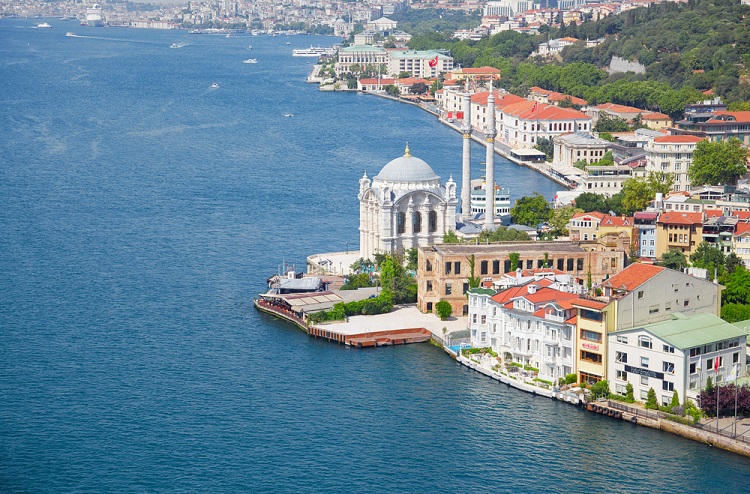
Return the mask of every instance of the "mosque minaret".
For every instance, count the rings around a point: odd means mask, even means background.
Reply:
[[[462,99],[462,105],[464,116],[463,123],[461,129],[463,137],[462,185],[461,194],[461,215],[463,222],[472,218],[471,207],[471,112],[471,97],[469,91],[467,78],[465,90]]]
[[[494,143],[494,139],[496,135],[495,120],[495,101],[493,91],[492,82],[490,82],[489,93],[487,101],[487,122],[484,133],[486,140],[486,200],[484,225],[485,229],[490,230],[494,228],[495,196],[494,163],[494,156],[495,150]]]

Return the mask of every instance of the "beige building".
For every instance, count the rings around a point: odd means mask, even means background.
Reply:
[[[383,75],[386,75],[388,60],[388,56],[387,52],[384,48],[367,45],[353,45],[341,48],[338,52],[338,60],[335,65],[335,72],[340,75],[351,71],[353,65],[362,66],[371,65],[380,65],[383,71]]]
[[[481,278],[482,284],[490,286],[495,280],[499,281],[504,274],[519,269],[535,269],[547,266],[572,275],[581,280],[586,279],[589,273],[594,284],[623,270],[626,257],[625,251],[602,251],[602,246],[595,242],[515,242],[478,245],[474,244],[440,244],[418,248],[418,308],[424,312],[431,312],[438,301],[445,300],[451,303],[454,314],[468,314],[468,308],[466,294],[469,289],[468,277],[471,276],[470,259],[474,256],[474,275]],[[519,266],[511,266],[509,254],[514,252],[520,255]]]
[[[606,340],[606,322],[607,314],[605,309],[609,303],[597,300],[587,299],[577,299],[572,301],[572,306],[577,309],[577,328],[575,353],[576,359],[576,371],[578,375],[578,382],[584,382],[592,384],[606,378],[607,361]]]
[[[675,212],[667,212],[659,215],[656,224],[656,257],[659,258],[664,254],[672,250],[677,250],[685,254],[688,258],[702,241],[703,225],[703,213]]]
[[[447,72],[453,69],[453,58],[448,55],[430,50],[388,50],[388,75],[397,76],[405,72],[416,78],[428,78],[437,77],[440,73]]]
[[[589,164],[601,161],[612,143],[603,139],[598,138],[587,132],[575,132],[558,136],[554,140],[554,146],[553,163],[569,166],[573,166],[577,161],[584,161]]]

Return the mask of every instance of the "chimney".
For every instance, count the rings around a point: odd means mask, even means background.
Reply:
[[[537,285],[535,284],[529,284],[527,287],[527,293],[530,294],[535,294],[537,290]]]

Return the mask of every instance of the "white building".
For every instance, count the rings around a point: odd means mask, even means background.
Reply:
[[[561,377],[574,372],[575,366],[574,352],[576,332],[575,319],[576,309],[571,306],[571,301],[578,299],[577,295],[552,288],[553,282],[545,278],[537,282],[532,282],[505,290],[491,297],[483,290],[469,290],[469,325],[472,347],[491,347],[506,363],[513,362],[538,369],[538,378],[555,382]]]
[[[417,78],[428,78],[437,77],[440,73],[449,71],[453,69],[453,59],[451,56],[431,50],[405,50],[401,51],[391,50],[388,54],[388,74],[396,76],[402,73],[406,72]]]
[[[550,139],[566,134],[577,132],[589,132],[591,128],[591,117],[579,111],[531,101],[523,100],[524,101],[497,108],[498,139],[514,148],[531,149],[540,138]]]
[[[352,65],[356,65],[360,67],[368,65],[380,65],[385,76],[388,62],[388,56],[387,52],[384,48],[368,45],[352,45],[350,46],[341,48],[338,52],[338,60],[335,65],[335,70],[337,74],[347,73],[351,71]]]
[[[668,405],[672,399],[673,391],[677,391],[680,402],[684,402],[686,397],[695,400],[709,377],[716,383],[724,382],[734,378],[733,371],[740,377],[745,375],[745,353],[747,334],[743,329],[728,323],[713,314],[702,314],[688,317],[674,313],[672,319],[649,325],[608,333],[608,373],[611,391],[625,396],[627,383],[632,385],[635,399],[645,403],[649,389],[654,388],[659,405]]]
[[[392,20],[385,17],[380,18],[372,21],[367,22],[367,29],[369,30],[383,32],[395,30],[397,26],[397,21]]]
[[[584,161],[589,164],[599,161],[602,159],[612,144],[608,141],[596,137],[588,132],[575,132],[556,137],[554,140],[554,146],[553,163],[569,166],[573,166],[577,161]]]
[[[360,179],[359,199],[360,203],[360,253],[362,258],[371,259],[376,252],[391,252],[429,245],[442,240],[444,234],[451,230],[455,230],[456,222],[456,183],[451,179],[442,187],[439,177],[426,162],[411,155],[407,145],[404,156],[390,161],[371,181],[366,174]]]
[[[671,135],[669,136],[657,137],[650,141],[645,147],[647,161],[646,172],[670,173],[675,174],[674,191],[690,191],[690,182],[688,178],[688,170],[692,162],[692,156],[696,146],[703,138],[690,135]]]

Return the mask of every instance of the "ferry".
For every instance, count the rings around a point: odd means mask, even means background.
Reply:
[[[53,27],[49,24],[45,22],[43,23],[37,24],[36,28],[50,28]]]
[[[180,48],[180,45],[176,44],[178,43],[174,43],[170,45],[170,49],[171,48],[175,49]]]
[[[247,59],[242,62],[248,64],[253,64],[257,63],[257,59],[251,58],[252,59]]]
[[[479,179],[475,179],[470,182],[472,186],[470,204],[472,217],[476,218],[485,213],[486,209],[486,180],[483,178]],[[500,187],[495,184],[495,215],[502,218],[509,216],[511,207],[510,193],[509,189]]]
[[[304,49],[294,49],[292,52],[292,56],[297,57],[310,57],[331,56],[335,55],[337,51],[337,47],[330,47],[324,48],[319,46],[314,48],[311,44],[310,48]]]
[[[86,9],[85,25],[91,27],[103,27],[102,8],[98,3],[94,3],[91,7]]]

